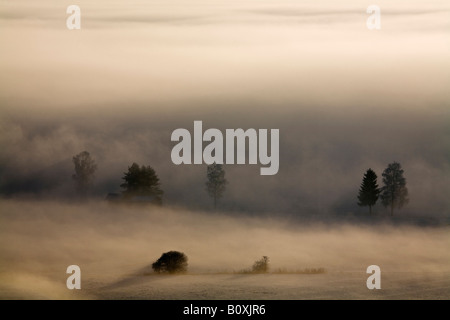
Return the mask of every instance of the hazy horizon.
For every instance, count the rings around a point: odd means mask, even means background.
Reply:
[[[450,261],[449,248],[450,198],[450,3],[446,1],[328,1],[266,0],[184,0],[76,1],[81,10],[81,30],[68,30],[66,8],[74,3],[66,0],[16,0],[0,2],[0,299],[404,299],[449,299]],[[173,165],[171,133],[182,127],[192,132],[195,120],[203,121],[203,129],[279,129],[279,172],[273,176],[260,176],[260,165],[224,164],[228,184],[216,211],[205,187],[207,165]],[[357,196],[365,171],[373,168],[382,187],[382,171],[393,161],[402,165],[410,202],[391,216],[379,199],[370,216],[368,207],[358,207]],[[123,174],[133,162],[154,168],[164,191],[162,207],[106,202],[107,193],[120,193]],[[72,157],[87,150],[99,166],[88,197],[81,199],[74,188]],[[190,259],[187,275],[156,275],[150,265],[168,250],[183,251]],[[68,290],[66,267],[76,264],[82,269],[82,290]],[[377,264],[382,270],[382,290],[368,290],[366,267]],[[366,26],[368,5],[379,5],[381,12],[381,30],[371,30]],[[240,274],[263,256],[270,256],[270,272],[266,274]],[[323,268],[327,272],[313,275],[295,272],[307,268]]]
[[[204,189],[206,166],[172,165],[170,133],[177,128],[192,130],[194,120],[202,120],[205,128],[275,128],[280,130],[280,170],[276,176],[259,177],[258,166],[225,166],[229,186],[220,204],[224,211],[261,212],[352,214],[366,211],[356,206],[356,195],[365,170],[373,168],[379,177],[389,163],[396,161],[403,165],[411,202],[399,214],[438,217],[449,217],[450,169],[449,93],[450,77],[448,19],[450,7],[446,2],[378,1],[382,13],[382,30],[368,31],[366,5],[355,1],[347,1],[337,5],[332,2],[262,1],[234,1],[190,2],[189,7],[182,1],[131,1],[125,6],[119,1],[78,1],[81,9],[81,30],[68,31],[65,25],[67,1],[45,1],[38,4],[23,0],[0,3],[0,37],[5,44],[0,53],[0,178],[0,190],[3,195],[68,199],[73,193],[71,158],[83,150],[89,151],[99,165],[93,193],[102,198],[109,192],[119,192],[122,175],[133,162],[154,167],[161,180],[166,204],[206,209],[212,204]]]

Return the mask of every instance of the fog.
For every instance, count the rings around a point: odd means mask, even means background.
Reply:
[[[354,201],[365,169],[373,168],[379,176],[388,163],[398,160],[404,168],[411,199],[407,214],[444,217],[449,215],[449,117],[448,6],[445,2],[382,2],[382,29],[374,33],[367,29],[365,8],[353,0],[341,4],[289,1],[233,1],[193,2],[171,1],[163,3],[152,1],[119,2],[81,1],[82,29],[70,31],[65,27],[67,2],[45,1],[38,4],[28,1],[2,2],[0,14],[0,37],[5,44],[0,53],[0,146],[1,193],[10,196],[27,195],[70,198],[73,193],[71,157],[87,149],[99,164],[94,193],[99,197],[118,191],[123,173],[132,162],[153,166],[161,179],[166,203],[208,210],[211,204],[204,190],[205,166],[174,166],[170,159],[170,133],[178,127],[192,130],[193,120],[203,120],[205,128],[280,128],[280,172],[274,177],[259,177],[256,166],[226,165],[226,176],[230,183],[220,206],[226,210],[256,213],[277,211],[286,214],[353,214],[359,210]]]
[[[110,205],[96,202],[80,205],[52,202],[18,201],[9,200],[0,202],[2,207],[0,241],[0,271],[1,277],[0,296],[10,296],[56,298],[94,298],[99,295],[107,297],[119,292],[140,296],[137,292],[131,294],[133,279],[145,287],[148,292],[141,295],[151,294],[155,298],[162,298],[169,278],[153,279],[150,264],[158,259],[163,252],[177,250],[185,253],[188,257],[188,275],[229,275],[250,268],[255,261],[265,255],[270,257],[270,273],[280,269],[287,273],[310,268],[324,268],[328,273],[322,277],[336,277],[341,280],[343,285],[352,285],[345,282],[349,274],[356,274],[360,286],[365,287],[365,269],[372,264],[379,265],[387,280],[383,285],[391,294],[397,292],[393,289],[396,281],[415,281],[415,275],[426,275],[436,280],[435,275],[450,273],[449,236],[448,227],[428,228],[407,226],[395,227],[390,225],[360,226],[344,224],[332,227],[321,224],[298,224],[284,219],[256,218],[233,218],[228,215],[144,206]],[[82,271],[82,289],[80,294],[71,295],[65,287],[66,267],[73,264],[79,265]],[[282,274],[278,278],[267,279],[267,285],[273,284],[276,292],[287,284],[274,285],[279,281],[285,281]],[[309,283],[312,277],[323,278],[319,275],[294,276],[294,280]],[[217,281],[213,276],[212,280],[186,278],[186,282],[198,285],[204,281]],[[240,285],[254,280],[240,277]],[[178,286],[183,292],[184,281],[178,280]],[[296,294],[304,294],[300,285]]]
[[[271,267],[293,270],[320,266],[330,271],[363,273],[369,264],[378,264],[391,273],[399,269],[418,273],[449,272],[448,227],[450,216],[450,95],[450,66],[449,5],[447,1],[377,1],[381,9],[381,30],[367,30],[367,4],[356,1],[296,1],[292,0],[140,1],[76,1],[81,9],[81,30],[66,29],[67,8],[73,2],[57,0],[17,0],[0,2],[0,218],[2,297],[69,297],[117,297],[109,291],[101,294],[103,286],[121,287],[120,282],[142,272],[166,250],[183,250],[189,257],[189,273],[196,274],[240,271],[265,254],[271,258]],[[203,129],[280,129],[280,170],[275,176],[260,176],[260,165],[224,165],[228,185],[215,213],[205,188],[206,165],[174,165],[171,160],[171,132],[182,127],[192,132],[194,120],[203,121]],[[380,184],[382,171],[395,160],[403,166],[410,202],[392,217],[378,202],[371,217],[367,208],[357,207],[357,195],[365,170],[373,168]],[[162,208],[114,206],[103,201],[109,192],[121,192],[122,175],[133,162],[154,167],[164,191]],[[84,204],[75,195],[72,157],[86,149],[99,165],[90,195]],[[65,268],[72,263],[81,265],[90,291],[74,296],[59,287],[66,282]],[[181,292],[163,290],[150,298],[169,298]]]
[[[224,198],[220,200],[220,208],[249,212],[261,212],[276,211],[287,214],[304,215],[315,213],[334,213],[343,214],[360,212],[356,204],[356,196],[364,171],[370,167],[375,170],[381,181],[381,173],[390,161],[399,161],[404,168],[411,201],[402,211],[403,215],[448,216],[449,211],[448,156],[446,152],[447,120],[440,117],[424,121],[420,114],[410,112],[408,118],[392,112],[398,120],[385,120],[378,116],[372,117],[373,122],[367,125],[357,124],[351,118],[323,117],[319,115],[298,115],[298,120],[285,120],[275,115],[269,121],[264,119],[244,120],[225,117],[221,121],[207,117],[203,126],[226,129],[225,123],[233,123],[235,128],[264,127],[280,128],[280,170],[276,176],[259,176],[259,165],[225,165],[226,177],[229,182]],[[37,125],[33,123],[5,124],[1,138],[4,152],[2,156],[2,191],[11,195],[29,193],[70,199],[75,196],[71,176],[73,172],[72,156],[84,150],[89,150],[99,166],[93,191],[101,198],[107,193],[120,191],[121,178],[129,165],[134,162],[153,166],[161,179],[165,205],[175,204],[205,209],[210,209],[212,204],[204,188],[206,177],[206,165],[173,165],[170,158],[171,146],[170,140],[171,128],[184,127],[192,131],[194,119],[184,118],[180,119],[174,116],[168,124],[134,120],[133,124],[115,121],[101,129],[88,120],[81,123]],[[380,206],[376,211],[383,215],[384,209]],[[169,124],[173,121],[179,125]]]

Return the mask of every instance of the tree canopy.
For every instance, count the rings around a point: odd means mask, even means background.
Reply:
[[[217,200],[222,197],[224,192],[226,188],[227,181],[225,178],[225,172],[222,165],[214,163],[207,166],[207,176],[206,189],[209,195],[213,198],[214,202],[214,210],[217,206]]]
[[[158,273],[183,273],[187,271],[188,262],[188,258],[184,253],[176,251],[168,251],[170,252],[163,253],[159,259],[155,262],[152,265],[153,270]]]
[[[133,163],[124,174],[122,179],[126,181],[120,186],[124,189],[123,194],[124,198],[139,197],[150,197],[154,198],[154,202],[160,204],[162,203],[162,198],[163,192],[160,187],[160,181],[154,169],[150,166],[140,166],[136,163]]]
[[[382,174],[383,178],[383,186],[381,189],[381,196],[382,204],[386,207],[390,207],[392,216],[394,209],[400,209],[409,202],[408,195],[408,190],[406,186],[406,180],[403,176],[404,171],[401,167],[400,163],[394,162],[389,164]]]
[[[97,169],[97,166],[95,162],[87,151],[84,151],[74,156],[72,160],[73,160],[75,172],[72,176],[75,183],[75,187],[79,195],[86,195],[88,189],[91,185],[93,181],[95,173]]]

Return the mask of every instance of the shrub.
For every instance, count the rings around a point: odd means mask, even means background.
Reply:
[[[254,265],[253,263],[252,272],[255,273],[265,273],[267,272],[269,267],[268,266],[269,259],[267,256],[263,256],[260,260],[255,261]]]
[[[326,269],[324,268],[308,268],[292,270],[289,270],[285,268],[279,268],[275,270],[274,269],[273,273],[278,274],[322,274],[327,273]]]
[[[184,253],[176,251],[168,251],[170,252],[163,253],[159,259],[152,264],[152,268],[155,272],[160,273],[183,273],[187,271],[188,262],[187,264],[188,257]]]

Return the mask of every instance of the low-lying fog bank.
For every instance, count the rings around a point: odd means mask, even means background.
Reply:
[[[159,207],[114,205],[102,202],[93,202],[80,205],[56,202],[1,200],[0,244],[0,297],[5,298],[17,296],[30,297],[71,298],[76,297],[66,289],[66,267],[73,264],[79,265],[82,271],[83,297],[99,296],[116,298],[139,297],[139,292],[121,295],[121,284],[138,277],[153,284],[161,282],[160,294],[142,295],[151,298],[170,298],[170,294],[163,289],[171,278],[164,276],[157,278],[143,275],[151,271],[150,264],[160,257],[163,252],[174,250],[184,252],[189,258],[188,275],[211,277],[218,273],[217,277],[241,277],[244,284],[257,275],[238,275],[233,273],[253,266],[254,261],[265,255],[270,257],[270,271],[284,270],[288,272],[310,268],[325,268],[327,273],[323,275],[295,275],[297,283],[315,276],[324,279],[345,273],[358,274],[364,279],[367,266],[376,264],[393,279],[398,279],[395,275],[412,273],[426,275],[450,273],[449,226],[429,227],[357,224],[294,224],[289,220],[230,216],[224,213],[195,212],[178,209]],[[272,277],[275,291],[280,278],[288,276],[275,274],[265,275]],[[178,297],[184,289],[177,293],[176,286],[171,288],[173,297]],[[107,295],[101,288],[115,289]],[[181,276],[197,283],[205,280],[189,278]]]

